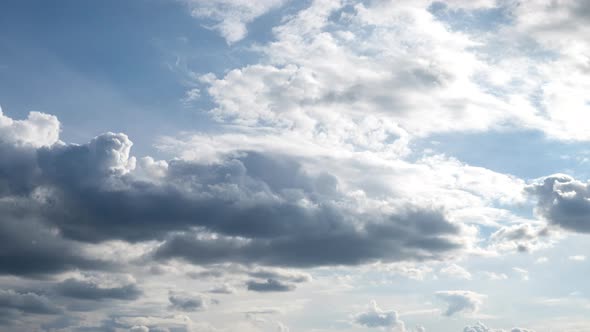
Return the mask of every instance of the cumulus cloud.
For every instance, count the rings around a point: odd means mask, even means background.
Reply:
[[[536,213],[552,224],[573,232],[586,233],[590,233],[590,185],[585,182],[579,181],[569,176],[562,174],[557,174],[546,177],[535,183],[530,185],[527,190],[531,196],[537,199],[537,204]]]
[[[181,311],[196,311],[201,310],[206,308],[207,306],[206,300],[202,296],[196,295],[191,295],[174,293],[170,293],[168,299],[173,309]]]
[[[436,297],[441,300],[447,303],[447,309],[442,313],[446,316],[452,316],[457,313],[463,312],[472,313],[477,312],[483,302],[483,299],[487,296],[470,291],[465,291],[461,290],[459,291],[440,291],[435,293]]]
[[[388,330],[392,330],[405,331],[405,327],[404,322],[399,319],[397,312],[392,310],[388,311],[382,309],[377,305],[376,301],[372,301],[369,305],[367,311],[359,313],[354,316],[354,322],[359,325],[364,327],[373,328],[383,328]]]
[[[14,144],[18,146],[32,147],[37,148],[50,146],[58,142],[60,129],[60,124],[58,120],[55,116],[39,112],[30,112],[26,120],[14,120],[9,117],[4,115],[0,107],[0,144]]]
[[[491,247],[501,252],[507,251],[530,252],[540,249],[550,247],[554,242],[550,229],[545,226],[547,225],[531,223],[519,223],[521,224],[510,225],[501,227],[490,236]]]
[[[43,231],[43,227],[26,233],[21,227],[43,225],[58,230],[39,240],[40,244],[52,239],[58,242],[57,249],[34,253],[44,255],[82,242],[98,243],[110,240],[143,241],[158,239],[166,241],[153,253],[157,259],[181,258],[199,264],[222,262],[253,263],[281,266],[310,266],[363,263],[378,260],[393,261],[439,259],[465,246],[464,227],[450,221],[442,207],[408,203],[401,202],[388,208],[378,208],[365,198],[340,186],[340,179],[326,171],[309,170],[294,156],[243,151],[230,154],[217,163],[207,164],[177,159],[165,163],[145,162],[150,165],[158,165],[157,181],[145,181],[145,171],[136,177],[137,161],[131,154],[132,143],[125,134],[105,133],[82,145],[58,144],[33,150],[17,147],[14,153],[18,155],[32,155],[26,161],[35,172],[23,175],[26,186],[7,185],[3,195],[9,199],[1,202],[5,216],[15,215],[14,222],[3,218],[2,227],[13,227],[18,234],[11,234],[5,243],[15,243],[8,249],[20,246],[30,247],[31,241],[19,240]],[[85,251],[68,249],[63,257],[43,261],[56,271],[70,266],[89,267],[93,263],[79,256]],[[24,168],[7,168],[2,174],[2,181],[14,181],[13,174]],[[6,268],[18,272],[19,266],[16,262]],[[27,214],[31,214],[30,223],[21,222]],[[6,261],[13,259],[15,255],[6,255]],[[30,253],[36,246],[23,250]],[[257,277],[265,277],[259,270]],[[24,204],[13,204],[20,199]]]
[[[478,233],[496,251],[531,251],[548,246],[550,228],[536,223],[500,224],[515,217],[503,207],[521,201],[522,180],[440,155],[410,156],[412,140],[450,132],[477,132],[514,127],[541,130],[550,136],[565,139],[588,139],[586,121],[588,79],[571,68],[586,68],[587,42],[577,43],[581,49],[572,49],[557,37],[571,34],[584,41],[586,25],[574,23],[584,17],[584,4],[565,1],[553,18],[550,2],[525,3],[511,11],[516,25],[509,30],[528,34],[544,48],[558,53],[558,60],[541,63],[535,75],[522,75],[522,84],[511,84],[520,75],[505,68],[530,68],[499,60],[501,69],[495,71],[480,43],[490,36],[473,37],[439,21],[429,9],[431,1],[401,1],[389,2],[312,1],[302,10],[282,20],[269,43],[255,47],[261,55],[260,62],[200,77],[198,88],[191,86],[186,101],[206,95],[214,105],[210,115],[231,133],[183,136],[159,141],[178,156],[168,161],[131,155],[132,141],[123,133],[104,133],[81,145],[59,142],[60,122],[53,116],[32,111],[23,121],[0,114],[0,274],[37,277],[72,270],[106,270],[120,267],[87,248],[119,242],[149,248],[141,259],[204,265],[230,263],[265,267],[241,270],[247,289],[255,292],[288,291],[312,277],[277,267],[309,267],[442,260],[476,247]],[[554,226],[588,234],[588,184],[558,174],[527,187],[527,192],[538,200],[537,214]],[[248,24],[285,4],[285,0],[239,1],[215,0],[185,0],[193,16],[206,21],[231,44],[246,37]],[[84,279],[66,279],[54,287],[60,298],[91,300],[134,300],[142,293],[135,283],[115,285]],[[101,328],[140,331],[190,329],[190,319],[179,317],[114,317]],[[442,291],[435,295],[448,304],[445,316],[477,311],[485,296],[471,291]],[[41,295],[8,291],[0,294],[0,305],[18,313],[41,312],[47,299]],[[405,330],[396,312],[380,309],[374,301],[366,312],[354,316],[356,325]],[[205,297],[172,293],[167,297],[172,310],[190,312],[206,307]],[[495,0],[455,1],[447,6],[467,10],[495,7]],[[439,270],[441,275],[471,279],[471,272],[453,263]],[[404,267],[392,270],[421,280],[431,269]],[[191,274],[196,278],[224,276],[230,268],[224,265],[223,272],[208,271]],[[210,289],[211,293],[230,294],[235,289],[225,284]],[[475,224],[485,224],[495,230],[477,233]],[[465,332],[492,331],[480,324]],[[525,12],[531,7],[539,12],[540,21]],[[547,34],[548,25],[561,27],[555,35]],[[490,278],[507,279],[505,274],[490,274]]]

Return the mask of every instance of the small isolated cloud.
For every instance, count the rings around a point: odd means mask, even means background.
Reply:
[[[457,313],[462,312],[474,313],[478,311],[483,301],[486,296],[475,292],[470,291],[458,290],[453,291],[440,291],[435,293],[436,297],[441,300],[447,303],[447,309],[442,313],[446,316],[451,316]]]
[[[572,255],[574,256],[570,256],[567,258],[571,261],[574,261],[581,262],[586,260],[586,256],[582,255]]]
[[[515,267],[512,270],[518,275],[520,276],[521,280],[526,281],[530,280],[529,279],[529,272],[526,270],[521,268]]]
[[[254,280],[250,280],[246,282],[247,289],[251,291],[260,292],[283,292],[295,290],[295,286],[290,284],[284,283],[278,280],[274,279],[268,279],[262,282]]]
[[[450,265],[445,267],[440,270],[441,275],[453,278],[470,280],[472,278],[472,274],[464,268],[456,264],[452,264]]]
[[[504,226],[500,228],[490,236],[493,248],[502,251],[531,252],[544,247],[550,246],[551,242],[550,232],[545,225],[535,225],[527,223],[515,224],[517,225]]]
[[[543,264],[548,262],[550,260],[546,257],[540,257],[535,260],[535,264]]]
[[[482,274],[489,280],[504,280],[508,279],[508,276],[504,273],[500,273],[494,272],[486,271]]]
[[[236,293],[237,290],[232,286],[229,284],[225,283],[221,285],[220,285],[209,290],[209,293],[218,294],[232,294]]]
[[[207,305],[206,300],[202,297],[198,295],[190,295],[184,294],[170,293],[169,296],[170,307],[175,310],[182,311],[187,311],[187,312],[200,310],[205,309]]]
[[[371,328],[396,329],[400,331],[405,331],[404,322],[400,320],[396,311],[392,310],[387,311],[382,309],[377,305],[376,301],[372,300],[368,307],[367,311],[359,313],[354,316],[354,323],[360,326]]]

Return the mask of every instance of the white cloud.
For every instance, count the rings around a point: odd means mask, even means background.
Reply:
[[[188,3],[191,10],[191,14],[195,17],[210,20],[214,22],[213,28],[217,30],[226,40],[230,44],[234,43],[244,38],[247,34],[247,25],[268,12],[281,6],[287,2],[287,0],[182,0]],[[186,97],[192,97],[193,94]]]
[[[367,311],[359,313],[354,316],[354,322],[359,325],[364,327],[373,328],[382,328],[387,330],[405,332],[405,327],[404,322],[399,319],[397,312],[392,310],[388,311],[384,310],[379,307],[375,301],[372,301],[369,305]]]
[[[529,281],[529,271],[528,271],[525,269],[517,267],[513,267],[513,269],[512,269],[516,274],[520,276],[521,280],[525,281]]]
[[[14,120],[9,117],[4,115],[0,107],[0,142],[11,143],[21,146],[27,146],[35,148],[50,146],[58,142],[60,129],[60,124],[56,116],[38,112],[30,112],[26,120]]]
[[[442,268],[441,268],[439,273],[444,276],[455,278],[462,279],[470,280],[472,278],[472,274],[464,268],[456,264],[451,264],[447,266]]]
[[[568,257],[569,260],[572,261],[582,262],[586,260],[586,256],[584,255],[573,255]]]
[[[486,296],[472,291],[456,290],[451,291],[440,291],[435,293],[436,297],[444,302],[448,305],[446,310],[442,313],[446,316],[452,316],[458,313],[464,312],[465,313],[474,313],[478,311],[483,302],[483,300]]]
[[[526,329],[520,328],[516,328],[516,327],[509,330],[497,329],[493,329],[480,322],[479,321],[476,325],[470,326],[466,326],[463,331],[464,332],[509,332],[507,331],[514,332],[534,332],[534,331]]]

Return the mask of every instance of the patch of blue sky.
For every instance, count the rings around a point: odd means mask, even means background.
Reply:
[[[468,133],[437,134],[414,142],[411,147],[415,153],[414,157],[419,157],[424,150],[428,150],[454,157],[470,165],[488,168],[493,171],[515,175],[526,180],[530,180],[556,173],[565,173],[580,179],[590,179],[588,168],[590,161],[590,145],[586,142],[572,142],[552,140],[539,131],[511,130]]]
[[[217,126],[206,112],[213,107],[205,92],[189,103],[183,102],[187,90],[198,86],[196,76],[212,72],[219,76],[231,69],[257,62],[260,55],[253,52],[248,45],[254,43],[263,43],[269,40],[271,27],[279,22],[284,12],[297,11],[296,4],[270,13],[249,25],[250,33],[244,41],[230,47],[218,32],[206,27],[206,23],[191,16],[188,8],[182,2],[162,0],[141,1],[137,0],[122,1],[108,0],[97,2],[67,0],[56,2],[25,0],[1,2],[0,8],[0,98],[4,112],[14,118],[23,118],[31,109],[57,115],[63,125],[62,140],[81,143],[102,132],[115,131],[127,133],[135,143],[134,150],[142,154],[155,152],[151,146],[155,137],[185,131],[211,131]]]
[[[450,8],[445,2],[433,2],[429,8],[430,13],[434,15],[439,20],[447,24],[451,29],[469,32],[487,32],[495,30],[504,25],[510,24],[513,20],[509,7],[503,6],[481,9],[471,10]]]

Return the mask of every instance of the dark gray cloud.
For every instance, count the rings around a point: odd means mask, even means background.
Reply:
[[[443,211],[431,208],[412,207],[387,215],[375,212],[359,213],[343,204],[347,198],[338,188],[338,180],[327,173],[309,174],[296,159],[282,155],[265,155],[248,151],[229,156],[217,164],[200,164],[176,159],[168,163],[167,170],[159,181],[146,181],[134,176],[135,158],[130,156],[131,141],[125,135],[109,133],[97,137],[84,146],[59,144],[37,149],[35,174],[23,176],[25,185],[7,185],[6,188],[19,188],[18,193],[31,197],[41,196],[30,200],[32,203],[19,211],[33,214],[38,221],[59,230],[59,237],[71,241],[97,243],[113,239],[135,241],[161,239],[167,241],[153,255],[159,259],[182,258],[200,265],[219,262],[257,263],[282,266],[318,266],[318,265],[355,264],[382,259],[383,261],[438,259],[463,246],[456,235],[461,235],[461,228],[446,219]],[[47,259],[56,271],[62,268],[91,265],[96,262],[71,259],[61,264],[59,259]],[[213,233],[219,237],[201,238],[201,233]],[[8,180],[15,168],[0,175]],[[30,241],[20,241],[19,246],[30,246]],[[10,195],[16,196],[16,189],[10,189]],[[300,204],[303,199],[312,204]],[[19,274],[17,267],[9,268]],[[79,252],[78,250],[64,250],[65,252]]]
[[[194,296],[182,294],[170,294],[168,299],[170,303],[171,308],[182,311],[195,311],[203,309],[206,307],[206,301],[200,296]]]
[[[39,276],[50,273],[55,273],[75,268],[92,270],[101,269],[106,270],[115,268],[115,264],[99,258],[94,258],[84,254],[84,251],[80,249],[80,244],[75,241],[64,239],[42,221],[42,217],[35,210],[39,205],[31,199],[16,197],[12,199],[0,201],[0,274]]]
[[[433,210],[409,210],[397,216],[389,216],[372,221],[366,221],[376,217],[370,215],[357,217],[345,214],[334,207],[328,206],[319,211],[305,211],[300,208],[292,207],[303,218],[316,221],[317,228],[301,229],[280,236],[257,238],[246,241],[241,238],[229,237],[206,237],[199,233],[176,235],[169,238],[154,254],[156,258],[163,259],[178,257],[197,264],[207,264],[223,262],[252,263],[267,265],[307,267],[325,265],[353,265],[380,259],[389,261],[437,259],[462,246],[451,238],[459,233],[458,227],[447,221],[441,211]],[[361,224],[361,217],[365,217],[365,224]]]
[[[63,311],[45,296],[29,292],[25,293],[21,293],[10,290],[0,290],[0,311],[16,311],[21,313],[55,315],[60,313]]]
[[[307,282],[311,281],[311,275],[304,273],[296,273],[280,270],[274,270],[262,268],[258,268],[247,272],[248,275],[255,278],[265,279],[269,279],[282,280],[290,282],[299,283]]]
[[[546,177],[539,183],[530,185],[527,190],[531,195],[537,199],[537,205],[536,212],[550,223],[571,231],[583,233],[590,233],[590,183],[578,181],[569,176],[561,174],[557,174]]]
[[[130,284],[118,287],[105,287],[91,281],[80,280],[69,278],[55,286],[58,294],[63,296],[77,299],[90,300],[117,299],[115,300],[135,300],[142,294],[141,290],[134,284]]]
[[[250,280],[246,282],[247,289],[251,291],[260,292],[283,292],[295,290],[295,286],[290,284],[284,283],[280,281],[273,279],[267,279],[266,281],[262,281]]]

